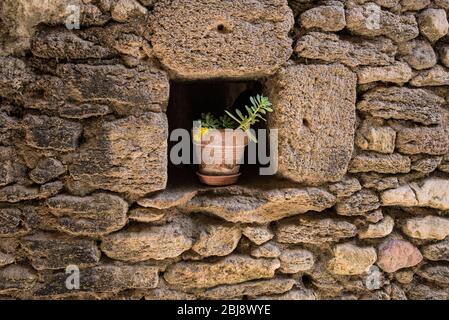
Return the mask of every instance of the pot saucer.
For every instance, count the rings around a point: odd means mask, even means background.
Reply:
[[[197,171],[196,173],[198,176],[200,181],[204,184],[212,186],[225,186],[235,184],[238,180],[238,179],[241,174],[241,173],[236,174],[232,175],[206,175],[202,174]]]

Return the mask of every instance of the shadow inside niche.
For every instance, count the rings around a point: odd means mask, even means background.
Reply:
[[[258,94],[262,94],[262,84],[258,81],[226,81],[222,80],[208,81],[200,80],[202,81],[172,81],[170,85],[170,97],[167,112],[170,134],[174,129],[181,128],[190,131],[193,125],[193,121],[201,118],[201,114],[209,112],[213,113],[219,116],[223,114],[225,110],[229,110],[234,111],[235,107],[244,110],[244,105],[250,105],[250,97]],[[170,160],[170,151],[177,141],[169,141],[168,146],[168,174],[169,178],[168,182],[168,186],[190,185],[199,185],[197,177],[195,173],[197,170],[197,165],[191,164],[181,164],[175,165]],[[241,180],[252,180],[258,177],[258,172],[259,164],[242,164],[241,169],[242,175]],[[193,163],[192,148],[192,143],[190,140],[190,163]],[[254,129],[265,128],[265,123],[260,122]]]

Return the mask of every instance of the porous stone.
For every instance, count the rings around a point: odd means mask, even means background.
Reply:
[[[362,188],[359,181],[356,178],[344,177],[342,181],[331,185],[329,185],[329,191],[334,194],[337,198],[346,197],[347,197],[353,194],[358,191]]]
[[[419,250],[409,242],[400,239],[394,238],[384,240],[379,246],[378,249],[378,254],[377,265],[384,271],[390,273],[395,272],[400,269],[405,268],[413,267],[421,262],[423,258]]]
[[[202,299],[226,299],[240,298],[243,296],[255,296],[277,294],[281,294],[292,289],[296,282],[295,280],[291,279],[274,278],[274,279],[251,281],[233,285],[224,285],[209,289],[198,295]]]
[[[166,215],[170,213],[171,211],[152,208],[136,208],[129,211],[129,219],[135,221],[146,223],[154,222],[163,219]]]
[[[411,169],[420,172],[426,173],[430,173],[437,169],[437,168],[442,161],[443,157],[441,156],[432,156],[420,155],[416,155],[411,157],[412,162]]]
[[[225,256],[233,252],[237,246],[241,237],[241,231],[239,227],[229,223],[225,223],[218,221],[203,221],[199,228],[199,236],[198,238],[192,247],[192,250],[202,256]]]
[[[182,0],[174,1],[158,1],[155,6],[151,23],[151,28],[153,32],[151,40],[154,52],[156,56],[166,68],[170,70],[176,77],[192,79],[223,78],[256,78],[273,74],[291,55],[291,41],[288,34],[294,23],[293,15],[285,0],[277,0],[273,1],[259,0],[248,5],[245,1],[235,1],[231,3],[218,1]],[[264,43],[263,47],[259,46],[260,43]]]
[[[354,141],[355,109],[355,90],[356,82],[355,75],[345,67],[339,64],[331,65],[295,65],[284,68],[273,78],[268,86],[270,90],[270,98],[276,107],[274,112],[269,116],[268,127],[279,129],[278,174],[293,181],[315,185],[327,182],[335,182],[342,179],[346,171],[352,153]]]
[[[0,202],[5,202],[16,203],[22,201],[35,200],[39,200],[48,198],[55,195],[61,191],[64,185],[59,181],[55,181],[44,184],[39,187],[33,186],[29,187],[17,184],[7,186],[0,189]]]
[[[449,295],[446,289],[441,289],[434,286],[430,286],[425,284],[414,284],[408,291],[408,295],[409,299],[418,300],[445,300],[449,299]]]
[[[438,242],[427,245],[421,247],[421,251],[424,257],[429,260],[436,261],[449,261],[449,238]]]
[[[164,274],[164,279],[172,286],[184,288],[209,288],[224,284],[235,284],[256,279],[271,278],[274,276],[275,270],[280,267],[280,262],[276,259],[256,259],[240,255],[231,255],[217,261],[209,263],[203,262],[180,262],[169,266]]]
[[[107,234],[120,229],[126,224],[127,220],[126,214],[128,209],[128,205],[124,200],[117,196],[104,193],[98,193],[91,196],[82,197],[78,197],[66,195],[59,195],[46,200],[51,214],[56,217],[56,228],[62,231],[73,235],[96,236]]]
[[[441,178],[435,178],[431,177],[417,182],[412,182],[406,185],[401,186],[397,188],[384,191],[381,195],[382,206],[394,206],[417,207],[428,207],[443,210],[449,210],[449,180]]]
[[[361,175],[361,179],[363,187],[366,188],[373,189],[378,191],[382,191],[387,189],[396,188],[400,186],[399,181],[397,177],[391,176],[392,177],[386,176],[386,177],[382,175],[375,173],[367,173]]]
[[[280,256],[281,255],[281,251],[277,244],[273,242],[268,242],[256,247],[252,248],[250,253],[252,257],[259,258],[276,258]]]
[[[434,240],[442,240],[449,235],[449,219],[444,218],[435,216],[426,216],[424,217],[410,218],[405,221],[402,229],[404,233],[413,238],[421,239],[425,240],[429,239]]]
[[[359,247],[350,243],[345,243],[343,244],[339,244],[335,246],[333,251],[334,257],[328,262],[327,267],[330,272],[337,275],[357,275],[362,274],[368,271],[369,267],[373,265],[377,259],[376,250],[372,247]]]
[[[449,172],[449,154],[445,154],[447,155],[444,155],[442,160],[438,167],[439,170],[445,172]]]
[[[13,264],[0,269],[0,293],[6,293],[10,292],[19,291],[29,290],[37,280],[37,275],[35,271],[31,268],[26,266]]]
[[[434,86],[444,86],[449,85],[449,72],[444,67],[440,65],[436,65],[430,69],[421,71],[417,74],[411,79],[410,84],[417,87]]]
[[[314,256],[310,251],[302,249],[286,249],[281,251],[282,252],[279,258],[281,264],[279,270],[280,272],[289,274],[294,273],[306,271],[312,269],[315,262]]]
[[[314,59],[329,62],[340,62],[350,67],[356,67],[362,65],[385,66],[393,63],[397,48],[390,39],[378,38],[370,40],[365,40],[355,41],[351,39],[340,38],[338,35],[318,32],[311,32],[299,38],[294,50],[300,57],[308,59]]]
[[[381,209],[377,209],[366,214],[365,217],[366,221],[371,223],[375,224],[382,220],[384,217],[383,213]]]
[[[145,16],[149,11],[136,0],[114,0],[111,5],[111,16],[113,20],[120,22],[126,22],[132,18],[137,18],[141,16]]]
[[[448,33],[449,25],[446,14],[445,10],[441,9],[436,9],[430,8],[425,10],[419,14],[418,19],[420,33],[429,39],[429,41],[434,42],[444,36]]]
[[[285,217],[310,211],[321,211],[332,206],[335,202],[335,197],[329,193],[321,189],[315,188],[306,188],[302,189],[292,188],[271,188],[257,189],[257,186],[248,187],[242,186],[234,186],[225,188],[217,189],[212,192],[197,195],[190,201],[182,206],[182,210],[189,212],[201,212],[213,214],[231,222],[258,223],[265,223],[281,219]]]
[[[1,252],[0,253],[0,267],[5,267],[3,266],[9,265],[15,262],[15,257],[13,255]]]
[[[445,103],[444,99],[429,91],[422,89],[413,89],[402,87],[390,87],[388,88],[376,88],[364,94],[361,101],[357,104],[357,108],[372,115],[372,116],[387,119],[410,120],[428,125],[442,123],[444,112],[442,107]]]
[[[391,173],[389,174],[400,173],[406,173],[410,172],[411,164],[410,158],[397,153],[393,154],[389,154],[367,153],[363,153],[355,156],[351,161],[349,169],[349,172],[355,173],[364,172]]]
[[[448,285],[449,283],[449,267],[446,265],[434,265],[428,264],[418,269],[416,273],[421,277],[429,281],[437,283],[443,285]]]
[[[6,207],[0,209],[0,237],[10,237],[19,236],[25,234],[29,231],[29,227],[24,223],[25,219],[24,219],[22,211],[17,208],[10,208]]]
[[[437,58],[435,53],[431,45],[428,41],[421,39],[416,39],[411,41],[399,44],[398,49],[398,55],[413,68],[417,70],[421,70],[430,68],[434,66],[437,62]]]
[[[87,103],[81,104],[74,104],[66,103],[59,107],[58,111],[59,115],[63,118],[76,119],[83,119],[100,116],[106,115],[112,112],[111,108],[107,105],[103,104]]]
[[[346,25],[345,12],[343,4],[337,2],[336,4],[319,6],[310,9],[304,12],[300,16],[300,22],[302,27],[308,29],[312,28],[316,28],[320,29],[324,31],[338,31],[343,29]]]
[[[17,94],[22,92],[27,85],[35,79],[34,75],[29,69],[23,60],[17,58],[11,57],[0,57],[0,96],[5,97],[12,97]]]
[[[378,197],[374,191],[364,189],[346,198],[339,199],[336,206],[336,210],[337,214],[342,215],[349,216],[358,215],[362,215],[367,212],[374,210],[380,207],[380,202]]]
[[[393,231],[394,223],[394,219],[389,216],[385,216],[383,219],[378,222],[373,224],[369,224],[366,228],[358,233],[358,237],[361,239],[380,238],[382,238],[388,235]]]
[[[30,173],[30,177],[35,183],[43,184],[65,173],[65,168],[63,164],[58,160],[54,158],[45,158],[40,161],[37,165]]]
[[[423,9],[430,5],[431,1],[432,0],[401,0],[400,4],[401,6],[401,11],[418,11]]]
[[[439,57],[441,62],[444,66],[449,67],[449,45],[445,44],[444,44],[440,46],[438,51],[439,53]]]
[[[448,10],[449,8],[449,1],[447,0],[436,0],[434,1],[436,5],[444,9]]]
[[[133,194],[140,197],[147,193],[164,189],[167,182],[167,145],[168,127],[166,115],[161,113],[147,113],[139,118],[133,116],[113,121],[103,121],[88,128],[89,132],[87,141],[83,145],[78,153],[74,154],[72,164],[68,166],[71,178],[94,189],[102,189]]]
[[[76,64],[61,64],[56,67],[56,74],[65,81],[63,85],[65,97],[79,103],[95,103],[111,105],[115,107],[120,114],[138,114],[149,111],[157,112],[164,111],[168,101],[169,87],[168,78],[165,72],[153,67],[143,66],[136,68],[127,68],[121,65],[98,65]]]
[[[415,38],[419,35],[418,25],[414,16],[412,15],[398,15],[382,9],[378,5],[371,3],[370,3],[359,6],[353,6],[346,10],[346,14],[347,28],[355,34],[365,36],[379,36],[383,35],[391,39],[396,42],[403,42],[411,40]]]
[[[90,292],[94,293],[109,292],[117,292],[129,289],[151,289],[157,287],[158,281],[158,268],[153,266],[137,265],[110,265],[107,264],[80,270],[80,287],[77,293]],[[64,272],[58,272],[52,274],[46,275],[43,279],[42,283],[37,286],[33,294],[42,297],[48,297],[55,298],[73,295],[73,289],[69,289],[66,285],[68,274]]]
[[[449,151],[449,126],[443,125],[431,127],[416,126],[418,127],[406,127],[400,128],[397,132],[396,146],[398,151],[405,154],[415,154],[444,155]]]
[[[31,48],[33,55],[41,58],[66,60],[71,59],[105,59],[110,58],[114,55],[113,51],[109,49],[91,41],[85,40],[80,37],[74,32],[65,28],[59,28],[57,29],[44,29],[36,34],[32,41]]]
[[[138,200],[137,202],[140,206],[159,209],[166,209],[177,206],[181,205],[191,200],[198,192],[197,188],[185,187],[180,187],[178,188],[170,188],[160,192],[154,193],[147,197]]]
[[[390,154],[394,152],[396,136],[395,130],[387,126],[382,125],[382,122],[377,119],[369,118],[363,122],[361,126],[357,129],[356,133],[355,142],[358,147],[363,150],[379,152],[380,153]]]
[[[79,238],[75,238],[58,234],[40,232],[35,234],[27,236],[21,239],[20,243],[32,265],[36,270],[53,269],[63,269],[70,265],[76,265],[80,268],[90,267],[95,265],[99,262],[100,256],[100,252],[94,240]]]
[[[373,67],[374,66],[359,67],[357,70],[358,83],[363,84],[375,82],[387,82],[401,84],[408,82],[412,77],[412,70],[408,64],[404,62],[397,62],[391,66],[387,66]]]
[[[247,225],[242,228],[242,234],[246,237],[251,241],[257,245],[260,245],[272,239],[274,236],[273,232],[269,229],[268,225]]]
[[[135,262],[143,261],[151,259],[160,260],[168,258],[175,258],[191,248],[193,243],[192,236],[192,231],[193,227],[189,219],[175,219],[173,222],[159,226],[139,225],[130,226],[128,228],[104,237],[101,244],[101,250],[109,257],[116,260]]]
[[[298,218],[295,217],[281,221],[277,224],[275,232],[277,242],[284,243],[299,244],[303,243],[320,244],[329,242],[338,241],[342,239],[354,237],[357,233],[357,229],[355,225],[349,222],[340,219],[322,218],[321,219],[308,217]]]
[[[301,288],[299,289],[293,289],[283,294],[272,295],[268,296],[264,295],[265,296],[259,296],[254,300],[297,300],[301,301],[310,300],[314,300],[318,299],[314,291],[310,289]]]
[[[21,181],[25,175],[26,169],[24,165],[22,164],[20,159],[18,155],[13,148],[9,147],[0,147],[0,186],[5,186],[10,184]]]
[[[25,140],[30,146],[41,149],[46,149],[60,151],[71,151],[76,149],[82,133],[82,125],[78,123],[56,117],[50,117],[43,115],[38,116],[34,115],[26,115],[23,120],[23,124],[25,131]]]

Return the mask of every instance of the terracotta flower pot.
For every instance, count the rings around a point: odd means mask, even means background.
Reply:
[[[206,184],[213,185],[228,185],[236,182],[239,175],[240,164],[243,163],[245,147],[248,145],[248,137],[246,133],[240,129],[236,130],[226,129],[210,129],[199,138],[199,130],[194,131],[194,145],[197,149],[196,151],[200,158],[199,173],[200,181]]]

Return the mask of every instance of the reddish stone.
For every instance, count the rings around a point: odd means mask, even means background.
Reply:
[[[378,249],[378,258],[377,265],[383,270],[390,273],[396,271],[400,269],[414,266],[421,262],[423,258],[421,253],[415,246],[408,242],[403,240],[397,239],[390,239],[381,243]]]

